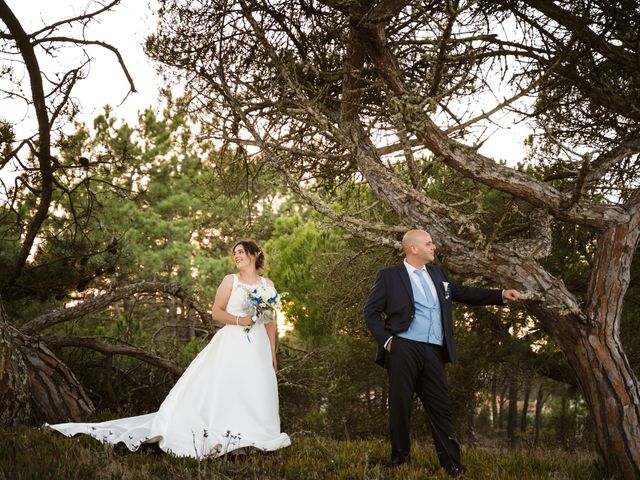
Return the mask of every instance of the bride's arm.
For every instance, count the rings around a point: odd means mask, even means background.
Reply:
[[[265,325],[266,331],[270,341],[272,357],[272,362],[274,370],[277,372],[277,355],[276,351],[277,341],[277,324],[275,316],[273,320]],[[274,283],[269,279],[265,277],[266,282],[273,288],[275,289]]]
[[[271,322],[265,324],[266,331],[270,341],[272,357],[272,362],[274,370],[277,372],[277,360],[276,347],[277,325],[275,317]]]
[[[253,323],[251,316],[239,316],[233,315],[226,311],[226,307],[232,292],[233,282],[233,276],[227,274],[217,289],[214,302],[211,313],[214,320],[224,324],[248,326]]]

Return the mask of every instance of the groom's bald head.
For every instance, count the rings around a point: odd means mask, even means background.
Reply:
[[[406,232],[403,237],[402,244],[406,259],[411,264],[415,266],[420,266],[433,261],[435,257],[435,252],[436,248],[429,233],[423,230],[415,229]]]
[[[429,234],[423,230],[415,229],[414,230],[410,230],[405,233],[402,239],[402,246],[405,254],[409,253],[410,246],[414,246],[422,242]]]

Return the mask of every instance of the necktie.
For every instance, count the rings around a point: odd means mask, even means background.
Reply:
[[[415,270],[416,274],[417,273],[424,291],[425,296],[427,300],[429,306],[436,306],[436,301],[433,295],[430,287],[426,277],[427,273],[425,270]]]

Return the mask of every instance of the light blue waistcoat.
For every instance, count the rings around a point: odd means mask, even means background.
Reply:
[[[437,294],[435,297],[435,301],[433,305],[429,305],[426,297],[418,287],[416,283],[420,281],[413,272],[409,274],[414,300],[415,314],[409,328],[404,332],[397,334],[397,336],[421,342],[425,342],[440,345],[444,343],[440,304]]]

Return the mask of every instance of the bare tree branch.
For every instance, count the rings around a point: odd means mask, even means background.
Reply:
[[[174,362],[163,358],[148,352],[141,348],[124,344],[113,344],[100,341],[100,337],[76,336],[49,336],[38,338],[52,348],[73,347],[85,348],[100,352],[105,354],[130,356],[165,370],[176,376],[180,376],[184,372],[184,368]]]
[[[326,126],[343,146],[354,154],[362,170],[369,177],[381,176],[393,183],[392,189],[399,202],[406,202],[405,208],[417,207],[426,211],[429,218],[428,224],[444,230],[439,215],[443,216],[454,222],[460,231],[466,230],[474,238],[479,241],[484,237],[471,218],[407,186],[395,178],[389,178],[388,173],[377,155],[377,149],[359,123],[355,120],[358,110],[349,106],[358,104],[349,99],[358,92],[358,88],[350,79],[350,72],[357,71],[362,65],[363,59],[357,49],[347,54],[355,58],[348,66],[345,76],[341,106],[339,129],[327,116],[328,111],[323,112],[301,92],[296,83],[282,66],[275,50],[264,35],[253,15],[244,2],[241,3],[245,17],[252,26],[256,36],[272,58],[275,64],[280,66],[280,71],[293,91],[297,93],[297,99],[320,124]],[[211,76],[207,76],[211,82],[216,83],[231,105],[235,105],[236,114],[242,117],[248,130],[261,146],[266,146],[259,131],[243,113],[237,98],[232,94],[230,89],[216,82]],[[218,67],[218,78],[224,78],[224,72]],[[376,181],[369,182],[375,189]],[[337,111],[333,116],[337,117]]]
[[[586,181],[590,183],[597,181],[603,177],[603,176],[612,166],[617,164],[625,158],[635,154],[640,154],[640,138],[637,138],[621,143],[609,151],[600,154],[597,158],[592,161]]]
[[[392,55],[389,51],[380,29],[369,26],[367,28],[359,27],[360,31],[357,36],[358,41],[365,42],[371,46],[366,49],[382,77],[396,97],[390,102],[404,117],[408,128],[434,153],[443,158],[446,163],[468,177],[492,187],[502,190],[548,211],[557,218],[595,228],[601,230],[612,224],[627,223],[631,217],[623,207],[595,204],[583,201],[577,202],[571,210],[564,207],[569,199],[566,195],[527,174],[499,164],[469,147],[450,138],[432,121],[422,104],[417,104],[405,85]]]
[[[637,63],[638,59],[624,49],[609,42],[601,35],[596,34],[593,30],[589,28],[588,23],[583,19],[579,18],[571,12],[559,6],[554,2],[546,0],[525,0],[525,3],[533,7],[569,30],[581,40],[591,46],[606,57],[616,62],[620,68],[626,68]]]
[[[121,2],[121,0],[113,0],[112,2],[101,6],[101,8],[91,12],[78,16],[59,21],[46,26],[39,30],[32,33],[30,36],[34,38],[46,32],[52,32],[60,26],[67,24],[70,25],[74,23],[82,23],[93,19],[106,11],[110,10]]]
[[[126,66],[121,54],[117,48],[106,42],[94,40],[77,39],[70,37],[58,36],[60,37],[47,37],[33,41],[34,45],[45,43],[73,43],[79,45],[97,45],[110,51],[115,55],[122,70],[126,77],[129,84],[130,93],[134,93],[137,92],[134,82]]]
[[[78,305],[50,312],[37,317],[23,325],[20,329],[23,333],[32,335],[54,325],[68,321],[78,319],[84,316],[101,311],[118,301],[136,294],[169,294],[179,298],[197,311],[203,321],[207,325],[212,325],[212,317],[185,289],[178,284],[154,281],[144,281],[115,289],[84,300]]]

